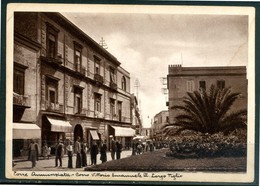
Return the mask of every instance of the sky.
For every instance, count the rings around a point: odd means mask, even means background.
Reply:
[[[167,96],[162,93],[161,88],[168,88],[160,82],[160,78],[167,77],[168,69],[168,65],[177,64],[181,64],[188,67],[195,66],[236,66],[247,65],[248,61],[248,17],[239,15],[223,15],[161,14],[149,13],[141,14],[119,13],[61,13],[68,19],[98,43],[99,43],[102,37],[107,45],[107,50],[119,60],[123,68],[130,72],[131,82],[131,93],[137,94],[137,88],[134,86],[137,79],[139,82],[138,95],[138,99],[144,126],[149,127],[154,116],[161,111],[169,109],[166,106]]]

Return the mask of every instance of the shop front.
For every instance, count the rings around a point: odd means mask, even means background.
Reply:
[[[132,143],[132,139],[135,135],[135,130],[129,127],[125,127],[109,125],[109,129],[108,130],[109,136],[114,136],[115,139],[119,141],[121,141],[122,145],[123,148],[126,149],[130,149]],[[109,143],[110,145],[110,142]]]
[[[50,116],[43,116],[42,123],[42,139],[44,143],[45,141],[50,148],[51,146],[51,154],[54,154],[55,152],[55,147],[60,139],[64,141],[64,142],[69,139],[71,139],[72,131],[72,127],[70,123],[63,118],[56,117]]]
[[[40,127],[35,124],[31,123],[13,123],[13,157],[26,156],[28,155],[28,148],[32,139],[34,139],[38,142],[41,137],[41,131]]]

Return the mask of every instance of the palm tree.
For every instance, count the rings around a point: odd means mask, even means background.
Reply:
[[[165,130],[166,134],[171,135],[174,130],[177,134],[184,130],[190,130],[203,133],[213,134],[219,132],[223,132],[226,134],[232,131],[237,128],[247,128],[246,122],[247,110],[245,109],[234,112],[230,112],[231,107],[235,101],[241,95],[238,93],[232,93],[230,88],[217,88],[212,84],[209,91],[209,95],[205,90],[197,91],[192,92],[194,93],[187,92],[187,96],[183,99],[183,105],[177,105],[170,108],[176,110],[182,110],[181,114],[176,116],[176,122],[165,126]],[[178,129],[175,130],[177,125]]]

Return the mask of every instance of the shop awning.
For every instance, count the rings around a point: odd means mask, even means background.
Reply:
[[[51,117],[47,117],[47,118],[51,125],[51,131],[56,132],[70,132],[72,131],[72,127],[68,121],[61,120],[52,118]]]
[[[115,130],[115,136],[120,137],[131,137],[135,135],[135,130],[131,128],[122,127],[114,126],[110,126],[113,127]]]
[[[99,140],[99,137],[96,130],[90,130],[90,134],[91,134],[93,140]]]
[[[29,124],[23,123],[13,123],[13,139],[34,139],[41,138],[41,131],[40,127],[39,127],[35,124],[27,123]]]

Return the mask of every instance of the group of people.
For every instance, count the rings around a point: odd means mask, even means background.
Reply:
[[[76,155],[76,163],[75,167],[78,168],[86,167],[88,165],[87,160],[87,152],[90,151],[90,153],[91,165],[95,165],[97,162],[97,155],[99,152],[99,148],[97,143],[94,139],[91,146],[90,150],[85,142],[81,142],[81,139],[82,138],[78,137],[74,145],[74,152]],[[73,159],[72,161],[73,153],[73,146],[71,140],[66,148],[68,157],[68,168],[73,168]],[[100,159],[102,162],[103,163],[107,161],[106,152],[107,148],[106,145],[106,141],[102,142],[101,141],[100,152]],[[60,163],[60,166],[62,166],[62,152],[59,151],[61,145],[58,145],[56,148],[55,157],[56,155],[55,162],[55,166],[58,166],[58,159]]]
[[[63,158],[65,153],[65,151],[68,157],[68,168],[73,168],[73,155],[75,152],[76,158],[75,167],[78,168],[86,167],[88,165],[87,162],[87,152],[90,152],[90,165],[96,165],[97,161],[97,156],[100,151],[100,159],[102,163],[106,162],[107,160],[107,152],[108,148],[107,147],[106,140],[102,140],[99,144],[94,140],[93,140],[90,148],[89,149],[87,143],[83,142],[82,142],[80,137],[77,137],[77,139],[75,143],[73,148],[73,142],[71,141],[70,140],[66,147],[65,146],[62,140],[60,139],[55,147],[55,167],[62,167]],[[121,142],[119,140],[115,140],[113,136],[110,136],[110,146],[111,156],[112,160],[119,159],[121,158],[122,146]],[[31,140],[31,143],[29,147],[29,154],[28,158],[32,163],[32,167],[36,167],[36,162],[38,159],[39,150],[38,145],[35,141],[36,140]],[[51,153],[51,149],[52,148],[48,147],[47,142],[43,143],[42,151],[42,155],[44,159],[49,159]]]
[[[122,145],[119,140],[114,140],[114,138],[111,134],[110,138],[111,140],[111,146],[110,148],[112,161],[113,160],[115,159],[115,155],[116,155],[116,159],[120,159],[121,158],[122,146]]]
[[[149,151],[151,152],[154,151],[155,146],[154,145],[153,141],[148,141],[144,143],[140,142],[142,141],[135,142],[134,140],[132,147],[132,155],[136,155],[141,154],[146,151],[146,152]]]

